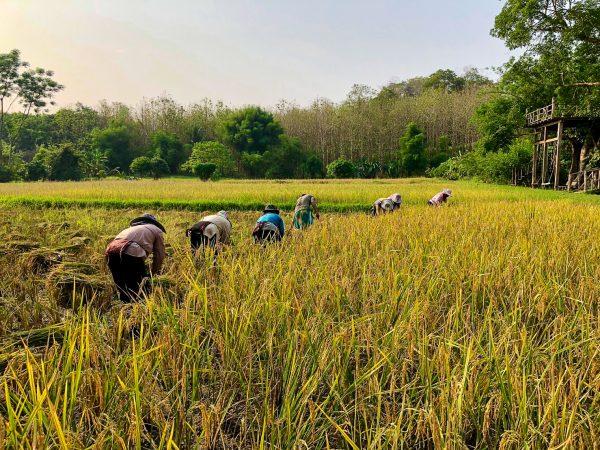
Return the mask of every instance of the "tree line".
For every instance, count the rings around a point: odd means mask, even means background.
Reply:
[[[0,180],[77,179],[121,175],[135,175],[159,177],[169,174],[194,174],[204,179],[224,177],[279,178],[310,178],[347,175],[366,177],[421,174],[452,156],[471,149],[480,135],[469,119],[485,99],[485,90],[493,83],[473,69],[460,76],[449,70],[440,70],[427,77],[419,77],[385,86],[378,91],[362,85],[354,85],[344,102],[336,103],[318,98],[310,107],[302,107],[283,101],[270,111],[253,106],[236,109],[208,99],[185,107],[166,96],[143,100],[135,107],[119,103],[102,102],[94,108],[80,104],[48,113],[53,95],[64,87],[52,80],[52,71],[34,69],[44,76],[44,82],[38,86],[38,102],[28,102],[26,93],[21,90],[22,78],[30,73],[18,50],[0,56],[0,144],[2,148]],[[410,163],[401,150],[401,138],[405,133],[423,136],[423,142],[409,151],[420,151],[418,164]],[[338,171],[338,167],[351,167],[350,172]],[[17,112],[6,105],[21,107]]]
[[[103,102],[95,107],[79,105],[48,113],[54,95],[63,88],[48,70],[30,67],[16,50],[0,55],[0,179],[75,179],[113,175],[135,175],[159,177],[169,174],[193,174],[204,179],[221,177],[292,178],[332,176],[391,177],[427,174],[447,178],[475,177],[491,181],[507,182],[517,169],[526,173],[531,164],[532,135],[525,127],[525,112],[551,103],[553,97],[564,113],[600,117],[600,4],[593,0],[526,1],[506,0],[490,33],[504,41],[509,49],[521,51],[500,69],[501,78],[493,82],[474,68],[458,74],[450,70],[439,70],[427,76],[391,83],[377,90],[363,85],[354,85],[344,100],[338,103],[319,97],[307,108],[283,101],[270,110],[252,106],[235,109],[207,99],[184,107],[167,96],[143,100],[136,106]],[[563,151],[562,172],[572,172],[600,164],[600,120],[596,119],[564,134],[572,154]]]

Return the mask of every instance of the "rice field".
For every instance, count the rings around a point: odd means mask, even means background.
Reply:
[[[117,181],[0,185],[0,403],[0,440],[7,448],[274,449],[600,449],[600,213],[597,197],[475,184],[416,180],[323,182],[235,182],[203,183],[195,180]],[[125,305],[117,301],[103,256],[104,247],[131,219],[150,206],[167,229],[167,264],[145,304]],[[268,201],[288,208],[283,215],[289,230],[292,200],[302,192],[314,193],[329,212],[308,231],[287,234],[282,244],[263,248],[251,245],[250,232],[259,212],[251,207]],[[234,246],[213,258],[191,259],[184,231],[202,215],[201,202],[218,207],[220,201],[240,204],[232,214]],[[407,202],[399,213],[374,219],[365,214],[370,202],[398,190]],[[423,203],[444,186],[455,190],[448,207],[433,209]],[[39,199],[54,199],[52,207]]]

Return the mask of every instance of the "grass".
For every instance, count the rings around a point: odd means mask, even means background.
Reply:
[[[446,186],[454,189],[462,204],[470,203],[495,202],[500,198],[505,201],[520,201],[528,199],[537,201],[558,200],[569,202],[600,202],[600,197],[580,195],[569,195],[565,193],[504,186],[493,186],[471,182],[454,182],[426,179],[376,180],[276,180],[271,181],[229,180],[214,182],[206,182],[187,178],[172,178],[160,180],[110,180],[79,182],[49,182],[0,184],[0,204],[7,206],[21,206],[33,208],[83,208],[96,207],[117,209],[134,208],[199,211],[222,208],[249,211],[259,210],[267,203],[275,203],[282,208],[293,209],[295,199],[302,193],[311,193],[318,198],[324,212],[354,212],[366,210],[376,198],[400,191],[409,205],[422,204]]]
[[[183,209],[156,212],[167,229],[168,256],[164,276],[145,305],[123,305],[115,301],[108,311],[74,301],[75,308],[59,308],[44,275],[30,272],[31,247],[0,254],[0,285],[0,437],[9,448],[244,448],[499,449],[597,448],[600,437],[600,276],[599,207],[595,197],[462,183],[451,184],[456,194],[448,208],[430,209],[422,203],[442,186],[438,182],[397,180],[392,182],[292,183],[222,183],[222,197],[232,201],[292,204],[285,196],[306,188],[326,204],[369,204],[372,199],[399,190],[408,202],[399,214],[373,219],[363,214],[329,214],[304,233],[289,233],[283,245],[261,248],[251,245],[249,234],[257,213],[233,211],[235,246],[220,255],[217,262],[191,260],[183,231],[200,213]],[[39,248],[54,251],[78,236],[86,246],[65,256],[61,264],[97,266],[100,278],[109,279],[101,254],[107,242],[147,205],[125,210],[102,207],[33,209],[6,204],[0,206],[0,232],[7,242],[29,241]],[[194,201],[191,186],[207,186],[199,182],[168,180],[157,184],[155,195],[144,181],[139,195],[147,199]],[[110,181],[85,199],[134,199],[135,194]],[[92,184],[50,184],[53,196],[77,199],[75,192]],[[0,188],[22,190],[14,195],[26,195],[26,184]],[[201,197],[216,201],[218,192],[208,189]],[[33,198],[45,190],[35,184],[27,195]],[[137,328],[140,337],[131,339],[130,329]],[[283,217],[288,226],[292,217],[288,210]]]

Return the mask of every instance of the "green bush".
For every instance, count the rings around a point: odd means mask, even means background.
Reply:
[[[157,156],[150,158],[146,156],[142,156],[134,159],[130,166],[130,171],[141,177],[151,177],[155,179],[158,179],[169,173],[169,167],[166,161]]]
[[[82,157],[74,148],[72,144],[68,143],[49,148],[49,151],[46,162],[48,179],[51,180],[61,181],[70,180],[79,180],[83,179],[84,175],[81,167],[82,163]]]
[[[471,152],[464,155],[452,158],[444,162],[437,167],[429,170],[428,173],[431,176],[455,180],[463,178],[476,178],[486,182],[507,183],[511,181],[513,169],[528,169],[531,162],[532,154],[532,145],[530,141],[526,139],[518,139],[511,144],[506,151],[496,152],[485,152],[481,150]]]
[[[352,178],[356,177],[357,171],[355,164],[351,161],[343,159],[337,159],[329,164],[327,167],[327,176],[331,178]]]
[[[47,178],[47,170],[45,165],[42,161],[33,159],[27,166],[27,172],[26,177],[27,181],[35,181],[42,180]]]
[[[217,165],[213,163],[198,163],[194,168],[194,174],[200,178],[201,180],[206,181],[210,179],[216,171]]]
[[[212,163],[216,165],[216,170],[214,175],[219,178],[228,177],[232,177],[237,175],[236,162],[232,152],[227,146],[215,141],[199,142],[193,146],[191,154],[189,158],[180,168],[189,173],[194,173],[194,168],[201,163]]]

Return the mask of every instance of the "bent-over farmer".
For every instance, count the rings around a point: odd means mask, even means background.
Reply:
[[[399,193],[395,193],[386,198],[381,198],[376,201],[371,208],[371,212],[372,216],[375,216],[383,214],[390,213],[401,207],[402,201],[401,195]]]
[[[118,289],[120,301],[131,302],[140,299],[140,286],[144,278],[149,276],[146,264],[147,257],[152,255],[151,275],[159,274],[165,257],[165,247],[164,240],[165,228],[159,223],[154,215],[147,213],[132,220],[129,227],[118,234],[108,245],[105,252],[108,265]]]
[[[452,190],[445,188],[440,192],[433,197],[428,201],[428,205],[433,206],[440,206],[444,203],[448,201],[447,200],[452,194]]]
[[[273,204],[267,204],[261,217],[257,221],[252,233],[253,238],[255,243],[260,244],[264,244],[270,242],[277,242],[281,241],[284,235],[284,222],[279,214],[280,212]]]
[[[294,213],[293,224],[294,228],[299,229],[304,229],[313,224],[314,220],[314,216],[318,219],[320,219],[320,215],[315,197],[309,194],[302,194],[297,200]]]
[[[205,248],[206,247],[217,250],[221,247],[231,243],[231,235],[232,225],[228,218],[228,212],[222,210],[216,214],[203,217],[200,221],[196,223],[186,231],[186,235],[190,237],[191,248],[194,255],[200,247]]]

